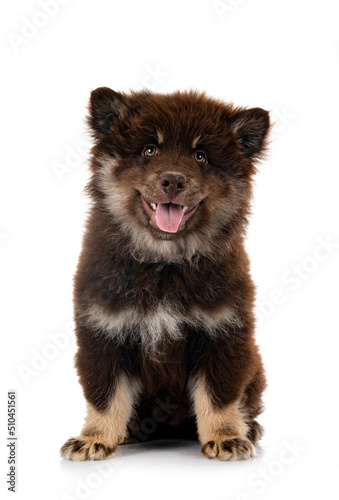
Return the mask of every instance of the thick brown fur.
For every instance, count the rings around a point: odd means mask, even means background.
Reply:
[[[249,261],[244,248],[244,237],[250,209],[251,187],[256,161],[264,155],[269,127],[269,113],[259,108],[238,108],[194,91],[164,95],[148,92],[118,93],[106,88],[100,88],[91,93],[88,120],[95,144],[92,150],[91,175],[87,190],[91,198],[91,205],[74,285],[74,306],[78,347],[76,365],[88,407],[86,423],[79,437],[68,440],[61,449],[62,457],[75,460],[100,459],[115,453],[118,444],[160,437],[200,438],[204,456],[232,461],[254,455],[254,443],[262,436],[262,429],[255,419],[262,410],[262,393],[265,387],[265,377],[259,352],[255,343],[253,309],[255,289],[250,276]],[[161,205],[185,212],[179,226],[174,230],[159,228],[159,214],[152,213]]]

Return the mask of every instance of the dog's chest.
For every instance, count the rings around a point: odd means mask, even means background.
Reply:
[[[108,336],[122,342],[128,337],[152,350],[156,350],[163,341],[172,341],[183,340],[187,330],[202,331],[206,334],[212,336],[234,325],[240,326],[240,321],[235,310],[231,305],[227,304],[206,308],[201,307],[200,305],[192,306],[187,310],[183,307],[178,307],[164,300],[150,305],[148,310],[141,309],[136,306],[130,306],[119,309],[111,308],[97,302],[93,303],[84,313],[84,318],[88,325]]]
[[[238,324],[239,320],[232,302],[224,290],[221,279],[209,279],[208,274],[192,270],[183,269],[179,266],[162,265],[154,266],[149,265],[141,268],[116,269],[109,279],[105,279],[100,285],[105,294],[96,294],[82,314],[87,324],[99,330],[104,334],[122,341],[128,336],[134,337],[138,341],[152,349],[165,339],[174,341],[182,339],[185,331],[189,328],[202,331],[213,336],[223,325]]]

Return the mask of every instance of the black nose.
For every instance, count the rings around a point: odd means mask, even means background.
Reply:
[[[168,173],[162,176],[160,180],[160,186],[163,192],[171,196],[176,196],[186,189],[186,182],[185,178],[181,175],[179,175]]]

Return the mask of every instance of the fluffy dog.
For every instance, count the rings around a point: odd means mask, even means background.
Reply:
[[[264,154],[269,127],[269,114],[260,108],[238,108],[194,91],[162,95],[146,91],[123,94],[107,88],[99,88],[91,93],[88,122],[94,139],[91,162],[91,176],[87,189],[92,201],[74,284],[74,307],[78,348],[76,356],[76,367],[88,406],[86,422],[80,435],[67,441],[60,450],[63,458],[75,460],[101,460],[116,453],[118,444],[162,437],[198,438],[202,446],[202,454],[212,459],[233,460],[251,457],[263,430],[255,419],[262,410],[262,393],[265,387],[265,377],[261,359],[254,337],[253,307],[255,290],[249,271],[249,261],[244,248],[244,238],[250,207],[252,181],[256,161]]]

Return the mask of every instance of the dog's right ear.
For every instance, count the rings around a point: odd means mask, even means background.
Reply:
[[[127,107],[126,98],[123,94],[116,92],[109,88],[105,87],[101,87],[91,92],[89,107],[89,112],[88,123],[95,133],[100,134],[106,134],[109,130],[112,123],[116,117],[122,118],[127,113]]]

